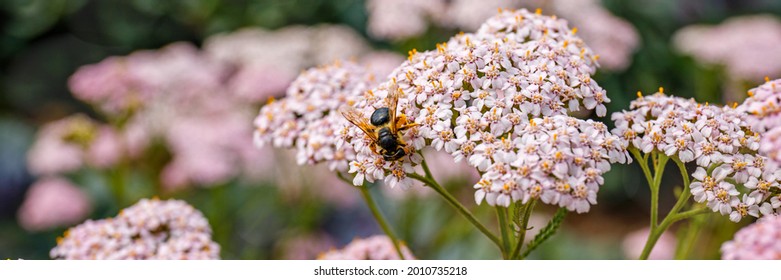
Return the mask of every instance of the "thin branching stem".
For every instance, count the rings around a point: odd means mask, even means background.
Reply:
[[[427,176],[425,176],[415,173],[406,174],[411,178],[419,181],[432,188],[463,216],[488,238],[499,248],[502,249],[503,247],[501,240],[478,220],[474,215],[446,190],[434,180],[428,167],[424,160],[421,164]]]
[[[378,206],[374,200],[366,184],[354,187],[360,190],[362,197],[366,203],[375,219],[380,226],[383,231],[391,240],[398,255],[401,260],[405,259],[401,249],[401,244],[400,242],[392,230],[387,220],[384,216],[380,211]],[[347,184],[352,185],[352,181],[344,177],[341,173],[337,173],[338,177]]]

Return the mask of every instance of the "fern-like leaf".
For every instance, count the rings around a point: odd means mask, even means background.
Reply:
[[[528,256],[531,252],[548,239],[553,236],[560,226],[564,219],[566,215],[567,211],[565,208],[559,208],[549,223],[535,236],[533,240],[529,242],[525,250],[521,255],[520,258],[523,259]]]

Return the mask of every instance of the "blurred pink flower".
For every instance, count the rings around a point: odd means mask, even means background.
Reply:
[[[493,0],[475,1],[471,0],[429,1],[399,0],[371,0],[366,3],[369,16],[368,31],[374,38],[397,40],[423,35],[430,23],[467,32],[476,31],[484,21],[493,16],[501,9],[527,8],[533,10],[539,8],[550,8],[561,17],[569,21],[571,26],[581,30],[579,35],[600,57],[600,65],[608,70],[619,71],[627,68],[631,61],[633,53],[639,44],[639,37],[634,27],[628,22],[613,15],[596,0]]]
[[[647,239],[650,232],[650,228],[644,228],[632,232],[625,236],[624,240],[622,245],[625,257],[631,259],[638,259],[644,248]],[[649,256],[648,259],[659,260],[669,260],[674,258],[677,242],[675,236],[668,231],[662,234]]]
[[[247,145],[251,145],[252,128],[245,124],[250,123],[251,118],[239,113],[223,112],[222,114],[209,116],[183,116],[174,121],[166,132],[165,137],[174,157],[164,171],[163,182],[166,187],[174,187],[181,184],[214,185],[225,181],[239,173],[242,169],[237,167],[241,162],[239,153],[244,150],[237,149],[243,141]],[[170,181],[170,172],[176,175],[177,180]]]
[[[18,212],[18,219],[21,226],[28,231],[40,231],[62,226],[68,226],[82,221],[89,213],[91,209],[91,203],[87,195],[78,187],[72,184],[64,178],[56,177],[49,177],[41,179],[32,185],[28,191],[24,201]]]
[[[35,142],[28,152],[28,168],[33,175],[51,175],[72,172],[86,165],[101,169],[109,168],[119,162],[126,153],[124,147],[123,140],[113,127],[100,124],[84,115],[78,114],[45,125],[40,131]]]
[[[84,161],[83,146],[89,143],[92,137],[91,132],[93,129],[94,124],[89,118],[83,115],[74,115],[69,117],[46,124],[39,131],[35,141],[28,152],[27,157],[29,171],[34,175],[50,175],[64,173],[76,170],[82,167]]]
[[[129,158],[137,158],[141,156],[149,145],[152,139],[151,132],[145,123],[143,118],[137,116],[128,121],[123,130],[119,132],[121,135],[122,140],[126,147],[125,148]]]
[[[253,102],[264,101],[270,97],[281,95],[299,73],[305,68],[332,62],[339,59],[358,58],[369,50],[368,45],[358,33],[346,26],[323,24],[311,27],[291,26],[274,31],[255,28],[248,28],[231,33],[214,35],[207,39],[204,45],[205,55],[235,69],[236,73],[229,77],[228,92],[244,100]]]
[[[362,239],[356,239],[340,250],[332,250],[322,254],[318,259],[329,260],[399,260],[399,256],[395,249],[391,240],[386,236],[382,235],[378,235]],[[407,247],[402,244],[402,253],[405,259],[415,259],[415,257]]]
[[[383,51],[375,51],[363,56],[360,62],[367,67],[369,71],[373,73],[378,80],[383,80],[387,78],[389,74],[403,63],[406,59],[401,55],[393,52]]]
[[[384,39],[399,40],[420,35],[424,33],[428,28],[428,18],[438,18],[445,14],[446,0],[431,0],[427,1],[407,0],[369,0],[365,3],[368,14],[368,19],[367,28],[370,35],[375,38]]]
[[[554,11],[563,18],[571,22],[571,26],[578,28],[578,33],[599,57],[598,62],[603,69],[618,71],[626,69],[631,63],[633,53],[639,45],[639,36],[635,28],[627,21],[612,14],[600,4],[598,0],[554,0],[553,5]]]
[[[537,0],[531,1],[527,0],[523,1],[515,0],[485,0],[481,1],[465,0],[454,0],[450,1],[446,1],[447,7],[439,16],[439,20],[442,25],[455,27],[460,30],[466,32],[473,32],[477,30],[483,22],[495,15],[499,9],[516,9],[521,7],[522,5],[531,8],[538,8],[541,1]]]
[[[757,82],[768,76],[781,76],[781,51],[778,51],[778,47],[781,43],[781,21],[778,17],[770,15],[751,15],[731,18],[716,26],[694,25],[683,28],[676,32],[673,38],[674,46],[684,54],[690,55],[701,62],[707,64],[725,66],[728,73],[733,79]]]
[[[295,78],[295,74],[290,71],[279,71],[274,66],[257,63],[241,66],[228,82],[228,91],[240,98],[252,102],[264,101],[269,98],[283,93],[292,80]]]
[[[781,216],[765,216],[754,223],[745,227],[736,233],[734,239],[723,244],[721,248],[722,254],[722,259],[733,260],[777,260],[781,259]]]
[[[311,233],[307,234],[302,234],[282,239],[275,244],[276,250],[280,251],[280,258],[284,260],[312,260],[317,258],[320,253],[334,248],[336,244],[332,237],[325,233]]]
[[[188,43],[175,43],[158,50],[137,51],[125,57],[112,57],[95,64],[81,67],[70,78],[69,85],[74,96],[86,102],[97,106],[105,113],[112,115],[120,115],[140,109],[156,97],[168,93],[176,93],[183,101],[195,95],[212,93],[220,84],[223,78],[225,69],[204,57],[200,56],[198,49]]]
[[[220,246],[211,240],[211,228],[202,213],[183,201],[177,200],[167,200],[167,201],[143,199],[134,205],[121,211],[116,217],[95,221],[90,220],[65,232],[62,238],[58,238],[57,245],[49,252],[53,259],[219,259]]]
[[[113,57],[96,64],[82,67],[71,78],[71,89],[78,98],[98,107],[112,120],[119,119],[123,124],[120,131],[99,128],[95,136],[95,145],[87,147],[87,154],[67,158],[75,162],[59,170],[77,170],[85,159],[90,164],[102,167],[113,164],[122,156],[113,152],[125,152],[130,160],[142,160],[151,144],[161,143],[171,154],[171,161],[165,166],[160,179],[168,190],[194,185],[215,186],[239,175],[250,180],[261,180],[271,176],[271,154],[253,149],[252,136],[254,131],[251,125],[253,112],[266,99],[283,92],[303,68],[350,57],[357,59],[369,50],[368,44],[350,27],[335,25],[319,25],[314,27],[293,26],[274,31],[247,29],[232,33],[216,35],[207,39],[202,51],[188,43],[175,43],[157,50],[137,51],[123,57]],[[390,54],[384,54],[378,59],[386,63],[400,63],[401,59]],[[49,161],[35,161],[45,171]],[[39,151],[40,157],[51,155]]]
[[[87,161],[93,166],[100,168],[106,168],[115,165],[122,157],[125,153],[123,146],[122,140],[116,131],[111,126],[103,125],[97,129],[96,134],[89,146],[86,152]]]
[[[80,67],[69,79],[69,88],[75,97],[91,104],[98,104],[103,111],[108,112],[124,111],[136,106],[136,104],[143,101],[147,92],[144,86],[137,81],[133,80],[128,71],[128,63],[125,58],[117,57],[110,57],[96,64],[88,65]]]
[[[474,185],[480,178],[480,173],[475,168],[471,166],[465,161],[455,162],[452,155],[443,151],[429,150],[423,154],[433,176],[438,182],[445,183],[455,181],[461,181],[466,185]]]

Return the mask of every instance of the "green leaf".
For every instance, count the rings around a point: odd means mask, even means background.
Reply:
[[[528,256],[531,252],[548,239],[553,236],[560,226],[564,219],[566,215],[567,211],[565,208],[559,208],[549,223],[542,229],[540,231],[528,245],[524,252],[521,254],[520,258],[523,259]]]

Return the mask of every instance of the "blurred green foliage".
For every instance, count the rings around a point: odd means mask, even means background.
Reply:
[[[433,26],[422,36],[398,42],[377,41],[366,35],[367,14],[362,0],[329,1],[325,0],[171,0],[5,0],[0,3],[0,121],[2,160],[0,193],[9,195],[0,198],[0,258],[44,259],[63,229],[28,234],[18,226],[14,217],[14,208],[19,205],[22,191],[31,181],[24,171],[24,151],[35,127],[74,112],[84,112],[95,115],[91,108],[74,100],[67,89],[67,78],[78,66],[97,62],[111,55],[124,55],[135,50],[157,48],[176,41],[187,41],[199,44],[209,35],[251,26],[274,29],[293,24],[309,25],[324,22],[348,25],[362,34],[376,47],[404,53],[413,48],[429,50],[458,31]],[[671,35],[681,27],[696,23],[718,23],[729,17],[747,14],[766,13],[781,15],[781,1],[771,0],[660,0],[648,1],[604,0],[604,5],[615,14],[631,22],[639,32],[641,43],[629,68],[619,73],[600,72],[595,78],[610,95],[609,113],[626,109],[637,91],[652,92],[661,86],[674,95],[696,98],[700,101],[720,102],[722,69],[700,65],[674,51],[670,42]],[[277,258],[274,241],[297,232],[324,230],[339,238],[342,245],[357,235],[365,236],[379,231],[364,205],[340,210],[306,195],[293,200],[282,200],[275,186],[250,186],[236,181],[224,186],[176,194],[205,213],[213,227],[215,239],[223,248],[221,257],[251,259]],[[614,167],[599,194],[599,203],[588,215],[568,215],[562,229],[530,257],[547,259],[614,259],[623,257],[617,240],[626,232],[644,226],[648,213],[648,190],[636,165]],[[499,258],[489,242],[438,198],[398,200],[387,199],[375,188],[374,193],[402,239],[406,240],[420,258],[452,259]],[[118,203],[106,187],[115,175],[83,170],[72,178],[89,190],[96,203],[93,218],[110,217],[139,198],[154,194],[138,186],[149,184],[148,179],[133,172],[124,175],[126,200]],[[717,244],[729,238],[738,227],[719,216],[704,220],[703,232],[712,232],[696,244],[697,248],[716,249],[696,251],[692,258],[718,258]],[[680,179],[667,176],[664,185],[661,209],[669,209],[674,200],[672,186],[681,184]],[[449,184],[450,189],[468,205],[473,205],[471,189]],[[493,221],[495,217],[488,207],[471,206],[483,221]],[[543,209],[549,214],[555,209]]]

